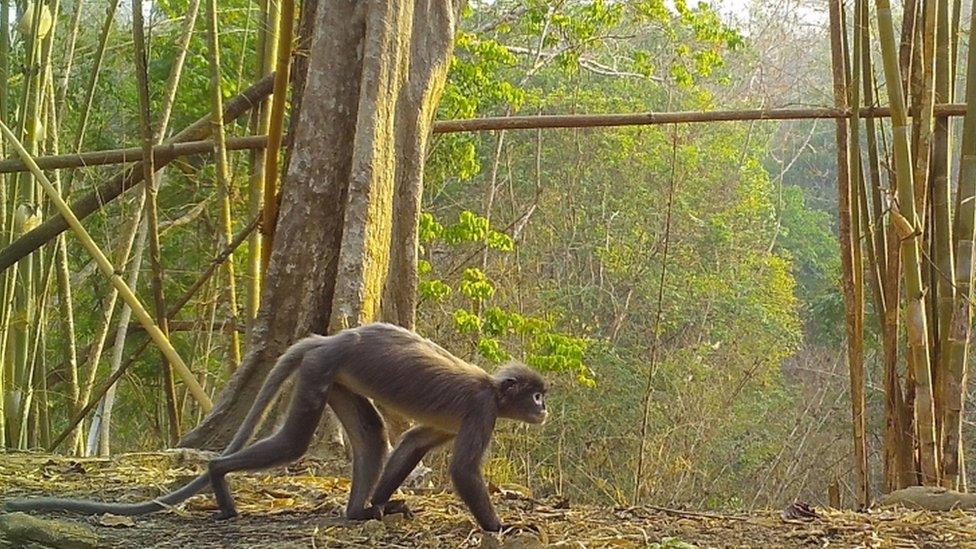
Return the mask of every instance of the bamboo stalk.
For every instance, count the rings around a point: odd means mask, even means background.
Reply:
[[[904,97],[908,97],[910,89],[910,76],[913,70],[912,64],[915,49],[914,44],[917,28],[916,23],[919,7],[918,0],[905,0],[903,8],[903,17],[901,33],[899,43],[898,60],[900,68],[901,79],[900,81]]]
[[[948,334],[952,315],[954,286],[948,278],[953,272],[954,261],[952,251],[949,168],[949,151],[951,147],[951,121],[946,117],[936,117],[932,144],[933,148],[929,178],[932,197],[932,242],[933,269],[937,269],[934,300],[937,306],[937,349],[934,366],[934,390],[937,436],[944,440],[946,373],[949,367],[948,350]],[[945,101],[953,98],[950,36],[950,6],[948,0],[937,0],[937,18],[934,101]]]
[[[8,88],[7,84],[9,77],[10,41],[9,30],[10,26],[9,17],[9,0],[0,0],[0,83],[4,84],[0,86],[0,119],[4,120],[8,120]],[[0,152],[2,152],[4,140],[0,137]],[[0,443],[2,443],[3,426],[0,427]],[[0,426],[4,422],[0,421]]]
[[[220,206],[220,218],[223,242],[228,243],[233,239],[233,223],[230,196],[230,178],[225,141],[221,86],[220,62],[217,13],[217,0],[207,0],[207,19],[211,84],[212,121],[215,153],[217,161],[216,169]],[[227,280],[226,295],[229,316],[235,323],[238,316],[235,271],[233,257],[223,264]],[[235,331],[230,334],[229,350],[230,354],[230,371],[234,370],[241,361],[241,347],[239,334]]]
[[[81,406],[81,379],[78,360],[76,327],[74,318],[73,297],[68,260],[67,241],[63,233],[55,241],[55,253],[57,293],[60,304],[58,317],[61,322],[65,343],[70,384],[69,391],[71,410],[76,412]],[[49,140],[49,150],[56,155],[60,151],[59,119],[54,87],[53,78],[48,75],[46,95],[48,103],[47,135]],[[72,447],[77,455],[82,455],[83,445],[82,434],[79,429],[75,434]],[[54,173],[54,183],[58,193],[63,193],[63,187],[59,174]],[[41,381],[46,385],[46,375]]]
[[[131,306],[137,318],[156,345],[163,350],[201,407],[209,411],[212,407],[212,403],[206,394],[200,387],[195,378],[170,343],[163,335],[139,300],[118,274],[108,259],[93,240],[41,170],[32,161],[26,150],[4,123],[0,121],[0,132],[4,133],[17,152],[30,168],[33,174],[86,249],[96,260],[100,269],[119,293],[123,300]]]
[[[852,139],[848,139],[848,119],[836,119],[836,146],[839,228],[843,296],[845,304],[845,311],[848,367],[850,376],[853,432],[856,471],[858,480],[857,491],[859,506],[867,508],[869,498],[865,441],[863,343],[861,325],[863,302],[858,290],[860,279],[855,248],[859,246],[856,233],[852,233],[853,218],[856,214],[856,199],[852,195],[853,182],[852,169],[859,165],[856,161],[852,162],[852,155],[859,150],[853,142],[857,140],[857,133]],[[840,110],[848,110],[847,74],[843,42],[844,30],[842,0],[831,0],[829,6],[834,98],[835,104]],[[860,48],[860,37],[855,33],[855,50]],[[857,112],[859,106],[855,104],[853,112]],[[852,133],[857,130],[852,126]]]
[[[917,140],[915,150],[913,179],[917,183],[915,189],[916,208],[920,212],[927,212],[926,195],[926,185],[922,184],[928,175],[933,131],[935,69],[935,43],[938,9],[937,0],[927,0],[923,6],[922,45],[920,59],[920,91],[917,103],[919,105],[916,128],[917,132]]]
[[[9,0],[0,0],[0,84],[0,116],[0,120],[8,120],[8,95],[9,65],[10,38],[9,33]],[[0,446],[6,446],[7,437],[6,420],[7,415],[6,400],[6,395],[10,381],[5,357],[6,345],[3,345],[4,349],[0,356]],[[9,316],[8,297],[11,292],[10,283],[12,279],[8,272],[2,282],[2,292],[0,292],[0,324],[2,328],[0,341],[6,341],[7,328],[9,327]],[[0,241],[9,242],[8,237],[7,208],[7,177],[0,175]],[[0,155],[5,151],[5,139],[0,135]]]
[[[889,0],[877,0],[879,35],[887,89],[892,109],[892,134],[897,185],[897,202],[891,210],[907,219],[915,230],[914,234],[902,235],[901,248],[907,303],[906,325],[908,333],[908,347],[912,357],[916,384],[915,403],[916,428],[919,440],[919,451],[923,485],[935,485],[939,479],[939,465],[937,459],[928,331],[921,272],[921,259],[919,245],[919,218],[915,209],[915,198],[911,153],[909,142],[909,129],[901,83],[902,79],[895,48],[894,29]]]
[[[854,312],[856,344],[856,361],[852,362],[851,379],[852,422],[855,447],[855,457],[860,474],[857,487],[858,499],[861,508],[867,508],[871,502],[866,427],[867,416],[864,390],[866,382],[864,363],[864,325],[865,309],[864,286],[864,265],[861,241],[865,242],[870,256],[874,255],[872,238],[864,238],[864,226],[868,220],[864,188],[864,175],[862,163],[860,122],[861,96],[859,84],[863,77],[863,60],[861,52],[865,45],[858,29],[866,24],[861,18],[860,5],[866,0],[857,0],[855,7],[853,72],[851,82],[845,82],[846,91],[850,94],[851,117],[849,121],[849,156],[854,170],[849,176],[847,193],[850,198],[852,267],[854,287]],[[877,302],[882,304],[880,282],[875,279],[875,293]],[[848,28],[841,8],[841,32],[846,37]],[[845,65],[850,57],[846,50],[843,59]],[[842,0],[837,1],[842,8]]]
[[[28,429],[33,391],[33,380],[36,362],[32,361],[30,355],[30,342],[32,333],[37,326],[35,315],[37,308],[35,280],[42,271],[34,269],[42,258],[32,257],[25,260],[16,273],[17,281],[14,291],[14,309],[17,314],[17,322],[11,325],[13,340],[12,357],[13,385],[22,397],[20,403],[20,417],[16,433],[17,448],[24,449],[29,445]],[[43,37],[39,32],[42,18],[39,4],[33,9],[25,45],[26,57],[26,71],[21,96],[18,132],[26,141],[29,154],[37,154],[41,143],[42,121],[42,102],[45,77],[50,74],[47,66],[43,64]],[[20,204],[17,208],[21,231],[41,215],[37,198],[36,185],[27,178],[16,177],[13,195],[18,197]],[[46,36],[51,36],[54,22]]]
[[[149,91],[147,68],[148,62],[145,43],[142,0],[132,0],[133,13],[132,31],[139,106],[139,125],[142,142],[143,154],[142,162],[145,196],[145,212],[148,230],[151,272],[151,287],[157,324],[162,335],[168,340],[169,335],[162,284],[163,272],[160,260],[160,248],[157,203],[157,187],[155,177],[153,147],[156,142],[151,121]],[[166,400],[169,442],[170,446],[174,446],[179,438],[180,426],[172,364],[167,360],[166,353],[161,353],[161,373]],[[222,135],[222,126],[219,133]]]
[[[275,0],[263,0],[262,21],[258,35],[257,48],[261,55],[258,70],[257,78],[266,77],[270,72],[277,56],[280,19],[279,3]],[[246,308],[248,326],[256,316],[259,308],[262,278],[262,249],[264,245],[261,232],[257,231],[252,234],[248,247],[248,276],[249,284],[247,293]],[[251,174],[249,182],[249,208],[251,217],[259,215],[263,208],[266,178],[266,152],[262,150],[253,150],[251,154]],[[271,113],[269,102],[266,98],[252,114],[250,134],[267,135],[270,129]]]
[[[262,272],[266,272],[270,259],[279,209],[277,183],[279,176],[279,157],[284,131],[284,115],[287,90],[291,65],[292,40],[294,29],[295,9],[294,0],[282,0],[279,26],[274,89],[271,108],[268,145],[265,151],[265,169],[263,218],[261,229],[263,243],[262,250]]]
[[[948,336],[948,362],[945,380],[945,408],[942,445],[944,476],[943,481],[946,486],[953,487],[960,485],[962,412],[964,408],[966,390],[967,366],[972,316],[971,308],[974,246],[976,222],[976,140],[976,116],[970,115],[964,118],[961,145],[961,155],[954,237],[955,245],[955,258],[954,281],[956,290]],[[971,46],[968,53],[965,101],[976,103],[976,47]],[[971,44],[976,35],[976,10],[971,14],[969,39]]]

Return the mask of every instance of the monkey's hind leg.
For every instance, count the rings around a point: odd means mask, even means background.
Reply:
[[[383,510],[374,506],[366,507],[366,501],[370,496],[385,463],[388,449],[388,443],[385,425],[375,406],[367,399],[336,384],[330,391],[329,404],[344,427],[352,447],[353,479],[346,511],[347,518],[353,520],[380,518]]]
[[[272,435],[234,453],[211,460],[209,464],[210,481],[220,510],[215,519],[222,520],[235,517],[237,513],[233,498],[225,477],[227,473],[243,470],[259,470],[291,462],[300,458],[307,450],[325,407],[334,372],[334,368],[323,368],[322,362],[306,358],[299,372],[294,387],[294,394],[283,423]]]

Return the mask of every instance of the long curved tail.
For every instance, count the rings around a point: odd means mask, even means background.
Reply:
[[[5,502],[6,511],[51,510],[60,510],[86,514],[109,513],[119,515],[142,515],[164,510],[185,500],[199,492],[209,484],[209,473],[205,472],[184,486],[174,491],[153,500],[139,503],[111,503],[72,499],[50,498],[13,499]],[[282,385],[299,367],[306,352],[324,342],[325,336],[310,336],[295,343],[280,357],[268,375],[258,395],[228,446],[223,450],[222,455],[227,455],[243,448],[257,426],[266,408],[278,393]]]

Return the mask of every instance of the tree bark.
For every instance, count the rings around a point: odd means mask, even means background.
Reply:
[[[232,436],[278,356],[291,343],[311,332],[320,333],[380,318],[383,298],[402,295],[402,288],[415,289],[416,231],[425,147],[449,63],[460,2],[448,0],[430,2],[329,0],[320,2],[316,13],[306,79],[281,194],[281,208],[260,307],[244,360],[201,425],[185,435],[179,446],[213,449],[222,448]],[[414,305],[409,304],[389,320],[412,325]],[[387,275],[395,272],[396,288],[386,285]]]

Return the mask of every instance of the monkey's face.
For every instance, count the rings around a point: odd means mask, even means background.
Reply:
[[[541,379],[534,376],[528,378],[521,376],[516,376],[501,379],[500,385],[499,416],[534,424],[544,424],[547,418],[546,399],[547,386]]]

